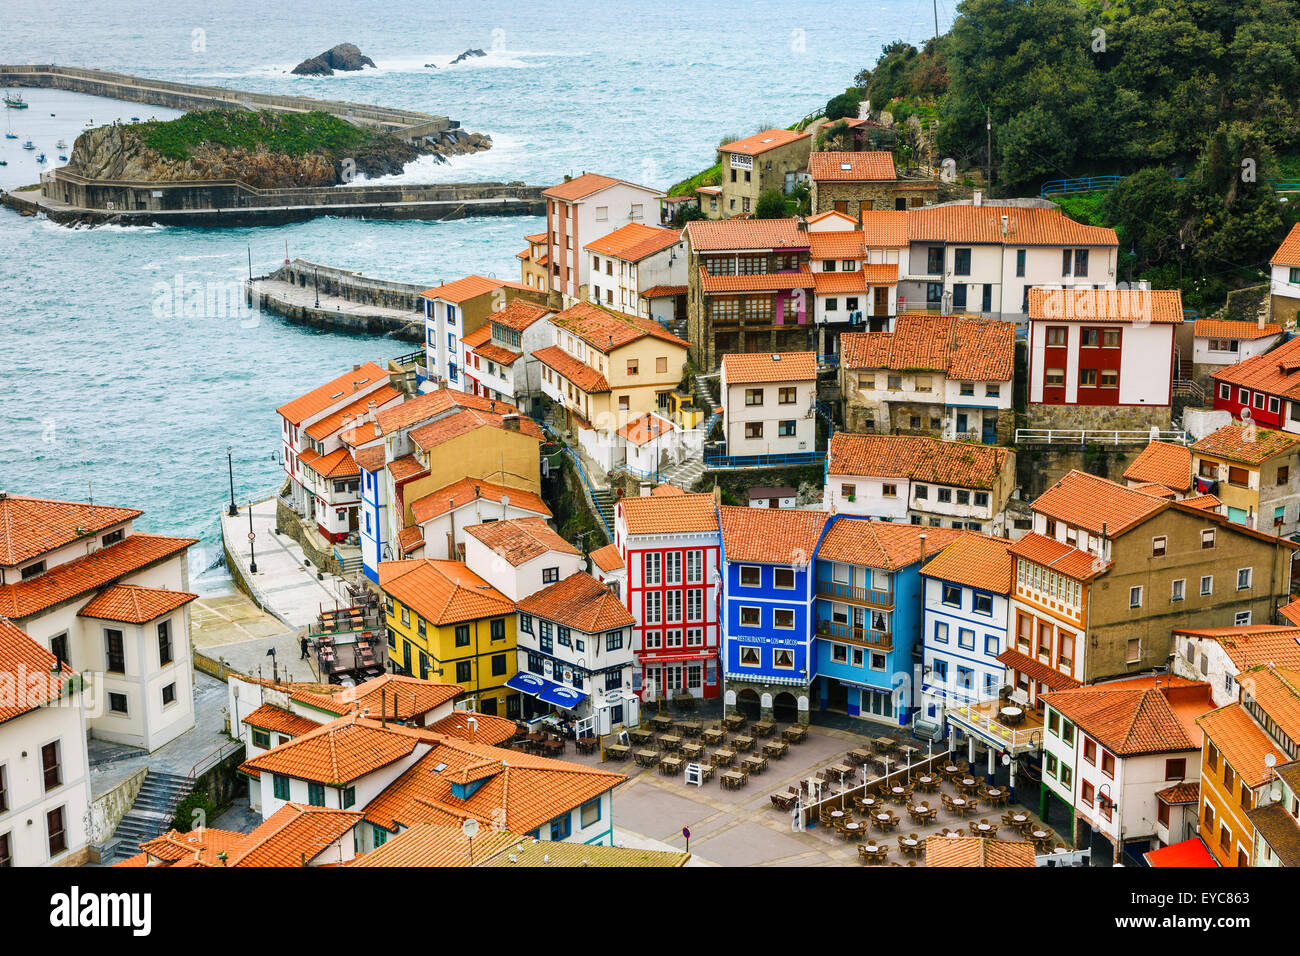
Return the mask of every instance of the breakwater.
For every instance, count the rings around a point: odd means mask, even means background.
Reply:
[[[424,342],[423,304],[419,294],[429,286],[423,284],[405,283],[371,277],[357,272],[296,258],[267,275],[247,280],[245,284],[249,305],[283,317],[294,323],[349,332],[384,334],[406,341]]]

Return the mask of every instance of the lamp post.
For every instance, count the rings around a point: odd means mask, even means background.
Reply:
[[[230,486],[230,504],[227,512],[229,517],[237,517],[238,511],[235,501],[233,479],[233,448],[228,445],[228,467]]]
[[[315,302],[315,307],[320,308],[319,285],[319,273],[318,269],[314,269],[314,280]]]
[[[253,526],[253,502],[250,500],[248,507],[249,527],[248,537],[250,549],[250,573],[257,573],[257,567],[255,559],[255,551],[254,544],[256,535]]]

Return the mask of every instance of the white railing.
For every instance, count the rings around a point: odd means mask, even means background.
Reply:
[[[1146,430],[1045,429],[1016,429],[1015,444],[1065,444],[1084,445],[1091,443],[1119,445],[1124,444],[1145,444],[1151,441],[1161,441],[1186,445],[1191,440],[1185,431],[1179,430],[1162,430],[1153,428]]]
[[[949,720],[965,730],[976,730],[986,739],[993,739],[1012,753],[1040,749],[1043,739],[1043,727],[1039,724],[1023,727],[1012,727],[992,718],[989,714],[976,709],[976,705],[958,705],[945,708],[945,714]]]

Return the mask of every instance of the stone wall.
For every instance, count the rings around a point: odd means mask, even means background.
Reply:
[[[895,210],[898,198],[907,202],[908,207],[919,206],[926,202],[934,203],[938,189],[933,183],[898,181],[870,182],[814,182],[812,189],[813,214],[818,214],[835,209],[835,201],[847,202],[846,215],[856,217],[860,210]]]
[[[344,572],[340,564],[334,555],[332,547],[323,548],[320,537],[313,528],[308,528],[302,518],[278,496],[276,502],[276,531],[292,538],[302,547],[306,557],[318,569],[342,576]]]
[[[1154,427],[1164,430],[1171,429],[1171,406],[1093,406],[1029,404],[1024,414],[1022,427],[1036,429],[1140,430]]]
[[[275,292],[258,284],[258,280],[245,280],[246,297],[250,307],[281,316],[293,323],[320,328],[336,329],[354,333],[371,333],[389,335],[396,339],[415,343],[424,341],[424,326],[422,314],[413,312],[406,316],[389,315],[360,311],[346,311],[290,302]],[[320,291],[326,292],[323,283]]]
[[[91,804],[88,828],[88,838],[91,843],[101,844],[113,834],[122,818],[130,809],[143,785],[148,772],[148,767],[142,767],[133,774],[93,800]]]
[[[1072,470],[1078,470],[1124,484],[1123,473],[1146,446],[1146,442],[1139,444],[1109,445],[1093,443],[1086,446],[1074,445],[1022,445],[1017,452],[1017,482],[1024,497],[1032,501]]]
[[[749,681],[728,677],[724,679],[723,714],[740,713],[739,698],[743,691],[750,690],[757,694],[760,702],[760,718],[769,721],[775,720],[774,709],[772,705],[778,695],[788,693],[795,698],[796,706],[801,697],[806,705],[803,709],[797,709],[797,722],[806,725],[810,722],[811,689],[809,685],[770,684],[760,681]],[[769,699],[768,706],[763,706],[764,697]],[[735,703],[730,703],[733,694]]]

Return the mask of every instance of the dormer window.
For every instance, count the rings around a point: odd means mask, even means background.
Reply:
[[[20,572],[22,581],[43,573],[46,569],[46,563],[42,560],[28,565],[22,568]]]

